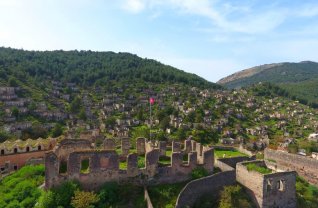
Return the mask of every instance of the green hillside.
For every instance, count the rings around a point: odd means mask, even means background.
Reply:
[[[274,84],[278,85],[289,92],[290,96],[303,101],[303,103],[316,105],[318,102],[318,91],[316,90],[318,85],[318,63],[307,61],[303,62],[297,63],[285,63],[266,65],[256,67],[238,72],[222,79],[218,83],[223,85],[229,88],[237,88],[249,86],[256,83],[263,82],[270,82]]]
[[[111,86],[116,82],[135,83],[141,81],[148,83],[176,83],[205,88],[220,88],[217,84],[211,83],[196,75],[188,73],[150,59],[144,59],[132,54],[126,53],[103,52],[81,51],[27,51],[8,48],[0,48],[0,84],[11,84],[7,81],[13,78],[25,83],[37,85],[41,81],[53,80],[65,82],[71,82],[83,87],[96,86]],[[12,81],[11,85],[16,82]]]

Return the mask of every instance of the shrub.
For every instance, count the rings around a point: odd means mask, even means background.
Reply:
[[[94,208],[94,204],[95,204],[99,201],[99,197],[96,194],[92,192],[86,192],[84,191],[76,190],[73,197],[72,198],[71,205],[75,208]]]
[[[7,176],[0,183],[0,207],[15,207],[33,208],[41,194],[41,190],[37,187],[44,182],[44,168],[43,164],[38,166],[26,166],[17,171],[11,175]]]
[[[239,208],[243,207],[245,208],[249,208],[253,207],[253,206],[250,200],[245,192],[243,191],[241,186],[237,185],[235,186],[228,186],[224,187],[223,191],[221,192],[219,208]]]
[[[78,184],[71,181],[68,181],[59,186],[59,187],[51,189],[50,191],[44,192],[43,193],[41,197],[37,206],[35,207],[40,208],[51,208],[58,207],[71,208],[71,202],[72,198],[74,195],[75,191],[79,189],[79,185]]]
[[[208,175],[208,172],[205,168],[201,167],[197,167],[193,169],[191,173],[191,177],[193,180],[196,179],[204,177]]]
[[[248,163],[246,166],[249,172],[250,171],[256,171],[263,174],[267,174],[272,173],[272,170],[269,169],[265,167],[262,167],[254,163]]]

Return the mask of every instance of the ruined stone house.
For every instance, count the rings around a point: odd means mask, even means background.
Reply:
[[[166,155],[166,144],[163,142],[152,142],[148,141],[144,138],[137,139],[136,146],[137,152],[131,153],[131,146],[129,137],[121,139],[121,148],[120,152],[117,151],[115,141],[111,139],[105,139],[103,149],[94,149],[89,142],[82,140],[66,140],[57,145],[55,149],[46,153],[45,158],[46,174],[45,187],[49,188],[57,186],[64,181],[71,180],[77,180],[86,189],[97,189],[107,182],[130,183],[137,185],[142,185],[166,183],[173,183],[188,180],[191,172],[195,167],[202,166],[210,172],[213,172],[214,162],[214,153],[213,149],[189,140],[185,141],[184,148],[182,148],[181,143],[173,142],[172,147],[171,161],[169,165],[160,165],[160,157]],[[144,157],[144,167],[138,167],[138,157]],[[127,169],[122,169],[118,166],[123,159],[127,164]],[[86,162],[86,171],[82,170]],[[186,154],[187,160],[183,161]]]

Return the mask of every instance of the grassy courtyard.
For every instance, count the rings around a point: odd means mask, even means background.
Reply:
[[[216,158],[227,158],[236,157],[243,156],[247,156],[247,155],[236,150],[221,150],[215,149],[214,152]]]

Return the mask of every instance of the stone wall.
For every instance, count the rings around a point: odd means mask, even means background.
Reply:
[[[255,159],[255,157],[251,157],[243,156],[242,157],[238,157],[228,158],[217,159],[215,163],[215,166],[219,168],[223,171],[226,171],[235,170],[236,166],[237,163],[245,161],[250,161]]]
[[[90,141],[86,140],[76,139],[65,139],[58,143],[53,150],[56,154],[60,160],[62,160],[66,161],[68,158],[69,154],[75,151],[87,149],[92,149],[92,145]]]
[[[148,191],[146,187],[144,187],[144,198],[147,204],[147,208],[153,208],[153,206],[151,200],[149,196]]]
[[[80,182],[84,189],[92,190],[97,189],[106,182],[131,183],[137,185],[149,185],[163,183],[172,183],[184,181],[189,179],[191,171],[198,166],[202,166],[210,172],[213,172],[214,162],[214,154],[213,149],[204,147],[202,153],[192,152],[187,153],[183,152],[173,152],[171,156],[171,164],[163,167],[158,167],[160,153],[160,149],[154,148],[150,151],[146,151],[145,156],[145,168],[138,168],[138,157],[143,157],[135,153],[126,155],[127,169],[120,169],[119,164],[123,155],[118,155],[115,150],[93,150],[95,149],[78,150],[70,149],[72,150],[68,155],[64,169],[67,168],[67,171],[62,172],[64,160],[66,154],[64,150],[67,149],[60,145],[63,151],[55,150],[56,151],[47,152],[45,156],[46,174],[46,188],[50,188],[58,185],[66,180],[76,180]],[[87,171],[83,172],[82,165],[85,160],[88,165]],[[110,148],[109,141],[105,141],[104,147]],[[184,154],[188,154],[188,161],[183,161]],[[74,144],[78,141],[64,143],[65,145]],[[201,160],[199,161],[197,156],[201,154]],[[63,153],[63,157],[58,156],[59,153]],[[158,145],[162,147],[164,145]]]
[[[206,177],[189,182],[182,190],[179,195],[177,199],[176,205],[175,207],[177,208],[192,207],[197,200],[204,196],[209,195],[213,196],[214,195],[218,195],[221,190],[222,190],[224,186],[232,185],[236,183],[235,178],[235,172],[233,169],[232,171],[228,171],[219,173]]]
[[[253,161],[247,162],[238,163],[236,167],[236,180],[246,188],[249,194],[253,199],[257,207],[264,208],[278,207],[291,208],[296,208],[296,191],[295,187],[296,181],[296,172],[286,172],[265,174],[252,170],[249,171],[246,166],[249,163],[253,163],[257,165],[262,167],[266,167],[265,161]]]
[[[245,154],[251,157],[255,155],[253,152],[246,149],[241,145],[239,147],[235,147],[236,150]]]
[[[240,162],[247,161],[255,160],[255,156],[253,157],[242,156],[240,157],[225,158],[217,159],[215,165],[215,166],[219,167],[222,171],[226,171],[222,169],[223,167],[227,169],[229,169],[225,166],[228,166],[232,168],[233,169],[237,168],[236,167],[236,164]]]
[[[317,160],[307,157],[294,154],[287,153],[285,152],[272,150],[267,148],[264,152],[264,159],[270,161],[268,162],[273,162],[275,163],[271,165],[278,171],[288,171],[292,170],[297,171],[298,174],[303,177],[309,182],[318,186],[318,160]]]
[[[0,164],[1,172],[8,172],[19,169],[20,168],[27,164],[30,164],[30,160],[35,159],[44,159],[45,151],[36,151],[32,152],[19,153],[15,154],[7,155],[0,156]]]

